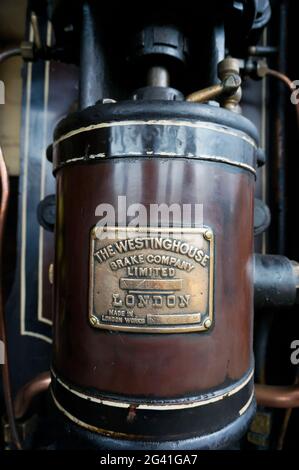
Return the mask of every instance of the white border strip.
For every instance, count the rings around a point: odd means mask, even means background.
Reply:
[[[239,410],[239,414],[240,416],[246,412],[250,405],[253,400],[254,396],[254,390],[253,390],[250,397],[244,406]]]
[[[267,111],[266,107],[267,103],[267,80],[263,80],[261,85],[262,89],[262,100],[261,119],[260,134],[261,148],[266,150],[266,142],[267,120]],[[267,205],[267,178],[266,171],[267,165],[263,165],[261,170],[262,188],[262,201]],[[265,254],[267,253],[267,239],[266,235],[267,231],[262,232],[262,253]],[[267,28],[263,31],[262,42],[263,46],[267,46]]]
[[[44,199],[45,195],[46,177],[46,164],[47,160],[45,156],[47,144],[48,118],[48,108],[49,90],[50,68],[50,61],[46,60],[45,63],[44,95],[44,111],[43,134],[43,145],[41,171],[40,202]],[[40,226],[39,229],[39,247],[38,270],[38,321],[52,326],[53,322],[47,318],[43,316],[43,271],[44,265],[43,261],[44,239],[44,228]],[[50,21],[47,22],[47,32],[46,45],[50,47],[51,46],[52,30],[52,25]]]
[[[239,391],[246,386],[253,376],[254,370],[252,370],[248,377],[240,384],[223,394],[216,395],[216,396],[191,403],[177,404],[170,404],[156,405],[143,403],[138,405],[139,404],[100,399],[93,396],[84,394],[76,390],[75,390],[64,382],[51,370],[52,373],[56,380],[66,389],[70,392],[79,397],[86,400],[108,406],[120,408],[129,408],[133,404],[138,409],[157,410],[161,411],[174,410],[195,408],[219,401],[235,394]]]
[[[28,182],[28,171],[29,149],[29,143],[31,100],[32,70],[32,64],[30,61],[27,65],[26,98],[25,122],[24,143],[23,179],[22,194],[22,205],[21,214],[22,218],[21,235],[21,256],[20,279],[20,334],[34,337],[45,341],[51,344],[52,340],[46,336],[39,333],[26,330],[25,316],[26,312],[26,255],[27,233],[27,204]],[[31,24],[29,35],[29,41],[33,41],[33,29]]]

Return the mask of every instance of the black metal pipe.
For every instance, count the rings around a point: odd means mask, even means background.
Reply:
[[[80,62],[80,108],[82,109],[95,104],[95,102],[101,99],[110,97],[109,76],[109,72],[106,57],[106,53],[101,26],[97,23],[96,6],[88,1],[83,4],[82,11],[82,28],[81,39]]]
[[[277,141],[277,160],[278,194],[278,246],[279,254],[285,254],[286,246],[286,242],[285,238],[286,234],[286,91],[283,84],[279,83],[278,88],[279,89],[277,107],[276,135]],[[280,6],[280,10],[279,31],[280,31],[279,40],[278,68],[280,72],[285,73],[287,72],[286,54],[287,44],[287,2],[283,1]]]
[[[286,162],[287,156],[286,152],[287,140],[286,135],[287,127],[286,104],[287,94],[285,85],[278,81],[275,83],[271,84],[270,103],[270,114],[271,118],[269,131],[271,140],[270,145],[269,173],[270,177],[269,194],[270,206],[272,217],[272,229],[269,235],[269,245],[272,252],[284,255],[286,254],[286,213],[287,209],[286,178]],[[275,17],[276,28],[269,40],[277,40],[278,54],[277,61],[271,62],[273,68],[284,74],[288,71],[286,62],[287,52],[287,28],[288,8],[287,1],[283,0],[278,6]]]
[[[256,309],[269,308],[274,309],[272,308],[292,307],[297,301],[297,291],[299,283],[298,268],[298,263],[296,263],[283,256],[275,255],[267,255],[255,254],[254,261],[254,305]]]

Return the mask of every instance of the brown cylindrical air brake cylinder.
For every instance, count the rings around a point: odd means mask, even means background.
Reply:
[[[253,238],[253,209],[256,157],[256,129],[247,119],[221,108],[184,102],[144,102],[98,104],[67,118],[57,126],[53,148],[53,164],[57,182],[56,252],[54,281],[55,297],[55,313],[52,397],[72,433],[106,448],[147,449],[194,449],[223,447],[243,433],[254,411],[252,340],[253,293],[252,268]]]

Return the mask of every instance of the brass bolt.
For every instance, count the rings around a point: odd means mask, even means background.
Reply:
[[[221,81],[224,82],[229,76],[229,80],[234,86],[238,85],[234,93],[228,95],[222,102],[223,107],[237,113],[241,113],[241,109],[239,105],[242,95],[241,85],[241,80],[239,75],[240,71],[240,65],[239,60],[231,57],[227,57],[218,64],[218,74]],[[233,78],[230,77],[233,76]]]
[[[213,236],[213,235],[212,231],[208,229],[208,230],[205,231],[204,236],[206,239],[207,240],[211,240]]]
[[[210,319],[208,318],[207,318],[204,323],[204,327],[207,329],[210,328],[212,323]]]
[[[90,323],[94,326],[96,326],[98,322],[97,318],[95,316],[91,316],[90,319]]]

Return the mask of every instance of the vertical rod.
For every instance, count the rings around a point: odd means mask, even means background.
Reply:
[[[278,211],[277,218],[277,249],[279,254],[285,254],[286,248],[285,232],[286,230],[286,149],[286,89],[283,83],[278,83],[277,112],[275,123],[276,157],[277,187],[277,207]],[[280,6],[279,25],[279,46],[278,69],[281,73],[286,73],[287,63],[286,65],[287,31],[287,6],[285,1],[282,1]]]

